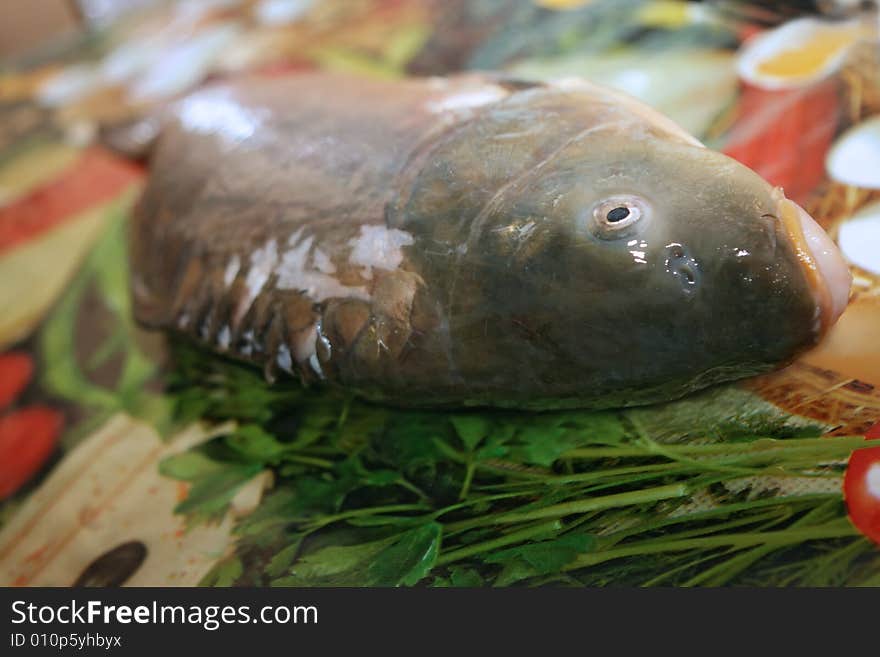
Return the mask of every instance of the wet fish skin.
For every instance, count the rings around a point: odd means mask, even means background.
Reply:
[[[817,341],[824,330],[818,299],[779,214],[781,194],[747,168],[702,146],[646,107],[609,90],[587,84],[521,85],[474,76],[400,81],[374,81],[320,74],[264,81],[242,81],[201,91],[179,103],[167,121],[152,154],[150,178],[130,231],[135,315],[144,325],[180,332],[218,351],[312,380],[340,385],[372,399],[399,405],[539,408],[624,406],[672,399],[714,383],[757,374],[786,363]],[[639,208],[643,218],[629,227],[609,232],[596,218],[596,210],[621,197]]]

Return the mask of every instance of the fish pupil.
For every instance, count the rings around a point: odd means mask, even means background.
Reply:
[[[615,223],[621,221],[625,219],[629,216],[630,212],[628,208],[624,207],[616,207],[607,213],[606,217],[608,222]]]

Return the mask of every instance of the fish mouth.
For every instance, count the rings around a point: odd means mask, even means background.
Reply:
[[[836,245],[827,233],[804,209],[794,202],[784,197],[780,189],[778,195],[778,215],[794,248],[817,304],[818,312],[818,322],[817,333],[821,336],[834,324],[846,308],[849,300],[852,281],[852,276],[848,266]]]

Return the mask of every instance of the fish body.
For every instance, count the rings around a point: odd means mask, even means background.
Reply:
[[[627,406],[675,398],[711,384],[760,373],[785,363],[818,340],[845,305],[849,281],[833,245],[806,214],[746,167],[701,145],[666,118],[622,94],[578,80],[532,85],[475,75],[389,81],[310,73],[286,78],[244,80],[203,89],[180,101],[166,114],[151,153],[151,174],[130,229],[135,317],[146,326],[182,333],[213,350],[262,365],[270,377],[283,370],[303,380],[341,386],[367,398],[399,405],[542,408]]]

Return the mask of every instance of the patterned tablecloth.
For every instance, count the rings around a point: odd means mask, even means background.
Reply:
[[[105,151],[96,140],[100,124],[130,117],[206,81],[238,74],[289,75],[311,68],[345,69],[367,75],[440,74],[459,69],[503,69],[514,75],[543,78],[582,74],[620,87],[654,104],[707,142],[748,164],[804,205],[834,236],[849,219],[880,199],[879,187],[855,186],[829,176],[825,158],[840,134],[880,114],[880,56],[876,35],[852,39],[844,57],[829,74],[774,90],[736,70],[744,39],[793,19],[794,15],[711,15],[703,4],[672,2],[419,2],[415,0],[357,0],[353,2],[189,2],[141,16],[0,69],[0,585],[67,585],[87,582],[193,586],[235,552],[235,526],[257,509],[277,474],[269,467],[251,473],[208,523],[174,512],[192,494],[192,483],[160,473],[160,464],[230,429],[214,423],[179,424],[174,417],[175,394],[167,389],[169,362],[164,337],[140,331],[131,318],[125,236],[126,216],[144,181],[144,168]],[[832,436],[867,434],[880,419],[880,268],[854,265],[855,282],[852,306],[826,342],[786,370],[736,385],[736,393],[820,424]],[[245,568],[265,568],[265,564],[244,561]],[[841,479],[835,479],[829,489],[840,492]]]

